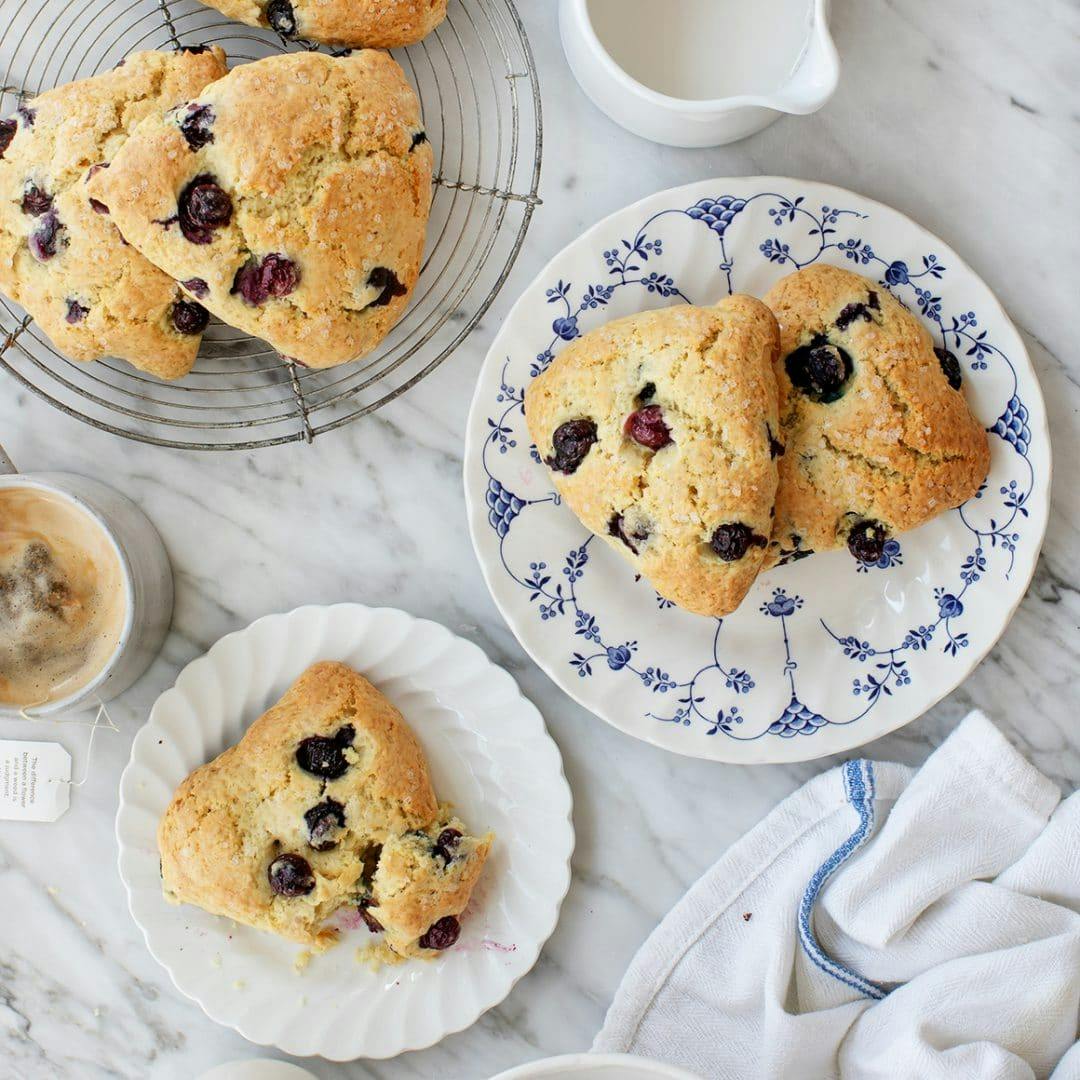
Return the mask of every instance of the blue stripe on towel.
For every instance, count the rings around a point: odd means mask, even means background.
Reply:
[[[844,780],[847,797],[859,816],[859,825],[851,835],[819,868],[809,882],[800,904],[798,926],[801,943],[808,956],[823,971],[869,998],[879,1000],[886,996],[886,991],[828,956],[821,948],[813,932],[811,921],[814,906],[826,881],[869,837],[874,827],[874,799],[875,791],[873,762],[863,759],[846,762],[844,766]]]

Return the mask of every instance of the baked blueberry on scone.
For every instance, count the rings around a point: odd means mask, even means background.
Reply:
[[[795,560],[816,551],[845,547],[862,563],[877,563],[890,536],[918,526],[973,497],[989,472],[988,435],[971,412],[963,394],[960,364],[952,353],[936,348],[926,327],[882,286],[845,269],[817,264],[782,278],[765,297],[781,327],[781,348],[776,370],[780,394],[780,436],[784,445],[775,520],[766,565]]]
[[[181,284],[190,296],[227,323],[265,340],[283,355],[311,367],[330,367],[366,354],[380,342],[402,314],[418,276],[431,198],[432,150],[423,135],[418,102],[400,67],[385,52],[363,51],[340,57],[298,51],[238,67],[198,96],[141,125],[107,169],[90,178],[90,193],[109,209],[126,240]]]
[[[339,910],[351,908],[397,957],[429,956],[456,943],[462,917],[493,841],[491,834],[477,838],[435,798],[421,746],[397,709],[364,678],[340,662],[321,662],[305,671],[276,705],[254,722],[238,744],[189,775],[180,785],[160,823],[158,833],[164,893],[172,902],[187,903],[320,950],[335,943],[339,931],[326,921]]]
[[[418,42],[442,22],[446,15],[447,0],[206,0],[210,5],[236,21],[252,26],[269,27],[287,39],[306,39],[324,43],[356,47],[393,48]]]
[[[774,364],[780,338],[772,313],[756,299],[735,295],[710,308],[674,307],[618,319],[571,343],[525,391],[525,413],[531,436],[564,501],[586,526],[612,546],[667,599],[690,612],[718,616],[734,611],[753,582],[765,553],[777,483],[776,436],[779,429]]]
[[[217,50],[133,53],[117,70],[47,91],[21,105],[14,116],[0,121],[0,288],[27,311],[60,351],[78,361],[90,361],[114,355],[162,378],[180,377],[192,368],[209,313],[132,247],[126,245],[104,205],[94,200],[87,187],[89,177],[105,170],[138,122],[199,94],[205,86],[226,73],[224,54]]]

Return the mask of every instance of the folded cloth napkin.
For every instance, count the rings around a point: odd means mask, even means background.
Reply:
[[[1061,803],[1058,788],[1017,753],[982,713],[971,713],[918,771],[896,764],[855,760],[811,780],[739,841],[692,888],[639,950],[617,993],[593,1050],[628,1052],[677,1064],[711,1080],[825,1080],[981,1080],[1080,1079],[1080,792]]]

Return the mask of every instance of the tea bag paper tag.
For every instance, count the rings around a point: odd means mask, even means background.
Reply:
[[[55,821],[68,809],[70,798],[72,759],[67,750],[58,743],[30,741],[0,740],[0,819],[5,820],[48,822]]]

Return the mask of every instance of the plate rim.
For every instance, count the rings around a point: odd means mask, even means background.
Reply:
[[[1045,399],[1037,371],[1021,332],[992,288],[953,247],[907,214],[876,199],[828,182],[773,174],[750,175],[709,177],[653,192],[607,214],[555,253],[523,288],[492,341],[481,364],[467,414],[462,474],[467,520],[473,550],[490,597],[519,646],[564,694],[599,720],[623,734],[682,757],[735,765],[796,764],[848,752],[890,734],[921,718],[965,682],[1004,636],[1031,586],[1043,546],[1050,516],[1053,454]],[[670,744],[651,729],[640,733],[617,721],[616,714],[597,712],[572,688],[575,684],[556,675],[556,667],[540,650],[529,647],[518,627],[523,624],[503,602],[495,586],[494,567],[482,556],[478,539],[488,521],[482,500],[473,493],[469,471],[479,459],[486,437],[478,443],[480,424],[475,422],[489,368],[497,363],[496,350],[535,289],[540,288],[568,252],[594,237],[624,215],[632,213],[661,198],[674,197],[709,186],[733,184],[786,184],[827,190],[852,199],[871,213],[883,211],[896,217],[902,225],[924,235],[985,290],[995,315],[1013,332],[1022,351],[1016,359],[1026,363],[1042,417],[1036,429],[1045,449],[1046,466],[1044,507],[1039,519],[1031,519],[1036,528],[1028,564],[1014,578],[1022,587],[1002,618],[999,629],[980,652],[969,654],[969,661],[954,681],[942,680],[942,690],[909,718],[886,722],[868,735],[841,741],[841,745],[819,749],[815,740],[806,748],[809,752],[794,756],[770,752],[771,743],[766,743],[758,753],[746,759],[722,752],[702,753],[693,748]],[[727,742],[713,742],[705,746],[726,749]]]
[[[317,1056],[329,1061],[389,1060],[409,1051],[426,1049],[473,1026],[482,1016],[506,999],[520,980],[532,970],[558,924],[562,906],[572,883],[572,861],[577,839],[573,819],[574,802],[561,751],[549,731],[540,709],[523,693],[517,680],[507,669],[495,663],[482,648],[442,624],[384,604],[376,607],[348,601],[331,604],[307,604],[282,612],[270,612],[221,637],[177,672],[174,682],[157,696],[146,719],[134,734],[128,759],[118,782],[118,806],[114,821],[114,835],[117,845],[117,871],[125,891],[128,913],[140,932],[149,955],[165,970],[174,988],[187,1000],[194,1002],[211,1021],[232,1030],[254,1045],[273,1046],[298,1057]],[[301,617],[315,611],[326,617],[329,612],[341,609],[359,610],[375,618],[386,615],[401,617],[444,635],[453,647],[462,647],[481,658],[486,669],[507,680],[516,707],[521,707],[528,722],[537,724],[536,737],[550,741],[558,770],[554,788],[565,796],[565,821],[568,849],[561,879],[553,879],[549,922],[530,944],[531,951],[518,948],[514,951],[523,958],[520,969],[491,994],[481,997],[478,1012],[464,1023],[448,1025],[428,1040],[426,1036],[410,1044],[376,1053],[365,1053],[362,1049],[343,1054],[332,1048],[318,1048],[253,1037],[242,1025],[217,1014],[208,1004],[180,985],[174,967],[156,951],[147,928],[135,913],[135,889],[124,873],[125,856],[137,854],[121,833],[124,814],[135,809],[125,794],[127,776],[139,765],[135,758],[145,732],[151,730],[160,701],[168,695],[179,693],[178,682],[189,670],[208,661],[211,653],[226,648],[224,643],[251,632],[257,625]],[[556,815],[561,826],[564,817]]]

